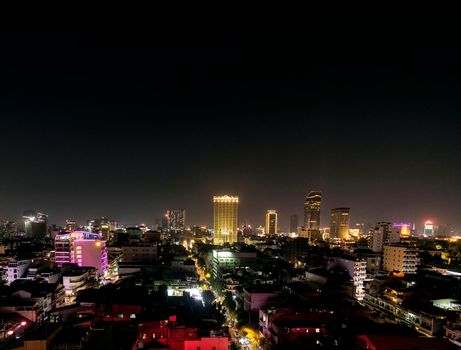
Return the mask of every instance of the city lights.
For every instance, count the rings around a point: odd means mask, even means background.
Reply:
[[[318,15],[313,11],[292,10],[285,16],[279,3],[276,16],[244,10],[232,15],[229,10],[180,14],[137,10],[136,15],[97,15],[94,25],[80,15],[85,31],[70,26],[72,11],[54,17],[63,23],[52,23],[40,13],[33,14],[37,24],[13,19],[1,31],[0,79],[1,153],[0,188],[0,348],[5,350],[113,348],[119,350],[148,349],[203,350],[335,349],[461,349],[461,176],[461,74],[460,17],[432,9],[428,15],[416,7],[366,15],[344,10]]]

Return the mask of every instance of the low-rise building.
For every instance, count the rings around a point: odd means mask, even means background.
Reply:
[[[221,277],[221,270],[226,269],[243,268],[255,264],[257,259],[257,252],[242,252],[236,251],[229,249],[216,249],[212,251],[212,257],[211,261],[213,278],[217,278]]]
[[[76,267],[67,269],[63,273],[63,283],[65,295],[65,305],[69,305],[75,302],[76,295],[78,291],[85,289],[89,287],[91,282],[91,278],[95,279],[96,272],[96,268],[90,267]]]
[[[365,259],[350,259],[339,257],[332,257],[328,259],[327,269],[330,270],[337,268],[342,268],[340,269],[346,270],[353,282],[354,286],[354,295],[358,300],[362,300],[364,295],[364,282],[366,278],[366,268],[367,264]]]
[[[19,279],[24,277],[31,262],[31,260],[12,260],[8,262],[7,267],[7,284],[10,284],[17,279]]]
[[[325,309],[316,309],[310,308],[308,309],[289,307],[278,308],[274,307],[266,307],[259,310],[259,330],[266,339],[276,344],[281,345],[290,341],[303,337],[318,337],[327,333],[327,327],[333,319],[333,312]]]
[[[133,349],[145,348],[149,349],[158,348],[166,349],[203,350],[228,350],[230,340],[226,337],[220,337],[200,336],[198,328],[189,327],[177,325],[175,323],[176,316],[171,316],[169,320],[163,320],[139,323],[139,333],[134,345]]]
[[[122,254],[122,261],[125,262],[134,263],[145,262],[150,263],[154,262],[157,258],[157,252],[158,248],[157,246],[157,242],[135,242],[137,243],[129,246],[124,246],[121,248]]]
[[[404,324],[413,328],[419,332],[428,336],[437,336],[442,332],[446,322],[446,317],[443,311],[431,305],[412,307],[413,308],[399,304],[397,300],[389,300],[386,296],[372,295],[366,292],[363,301],[373,309],[387,314]]]
[[[272,285],[269,284],[265,285],[255,285],[248,287],[244,287],[244,311],[256,311],[265,306],[271,301],[277,298],[281,293],[281,287],[277,285]]]

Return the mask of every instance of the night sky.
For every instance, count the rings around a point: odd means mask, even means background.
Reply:
[[[461,98],[461,53],[459,36],[461,23],[457,18],[425,17],[306,17],[301,21],[264,21],[233,25],[232,21],[203,23],[132,23],[90,27],[78,32],[29,25],[5,28],[0,35],[0,120],[0,219],[17,219],[25,209],[35,209],[49,214],[50,222],[61,224],[68,217],[83,223],[90,218],[106,216],[127,224],[152,223],[168,208],[186,208],[188,224],[212,224],[212,195],[231,194],[240,196],[240,223],[263,224],[265,209],[279,209],[283,229],[287,229],[290,214],[298,213],[301,222],[304,198],[309,190],[323,190],[322,226],[328,223],[330,208],[342,206],[351,207],[351,222],[408,221],[420,224],[426,217],[461,230],[461,126],[459,121]]]

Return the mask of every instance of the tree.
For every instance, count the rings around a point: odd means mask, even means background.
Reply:
[[[225,315],[225,311],[223,307],[217,303],[215,303],[214,316],[219,326],[221,326],[225,323],[226,319]]]

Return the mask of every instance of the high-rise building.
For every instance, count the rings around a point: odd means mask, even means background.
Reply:
[[[294,233],[297,232],[298,226],[299,225],[298,216],[297,214],[292,214],[290,217],[290,233]]]
[[[184,230],[185,228],[186,211],[183,209],[168,209],[166,213],[166,217],[168,229],[173,230]]]
[[[349,218],[350,208],[335,208],[331,210],[330,231],[330,238],[335,238],[346,239],[349,234]]]
[[[383,251],[384,245],[394,244],[400,242],[400,230],[390,223],[388,222],[378,222],[376,225],[368,245],[373,252],[378,253]]]
[[[274,235],[277,233],[278,227],[278,214],[276,210],[267,210],[266,217],[266,227],[265,231],[266,235]]]
[[[47,215],[36,211],[31,210],[27,210],[23,212],[25,232],[26,237],[38,239],[44,238],[47,234]]]
[[[411,223],[394,223],[393,227],[398,230],[400,234],[400,238],[409,238],[411,234]]]
[[[215,245],[221,245],[225,243],[231,244],[237,242],[238,213],[238,206],[239,198],[236,196],[231,196],[226,195],[222,196],[213,196],[214,208],[214,232],[213,241]]]
[[[320,226],[320,211],[322,192],[318,191],[310,191],[306,197],[304,204],[304,225],[305,229],[312,230],[319,230]]]
[[[430,220],[428,220],[424,222],[424,230],[423,232],[424,236],[430,237],[434,236],[434,223]]]

